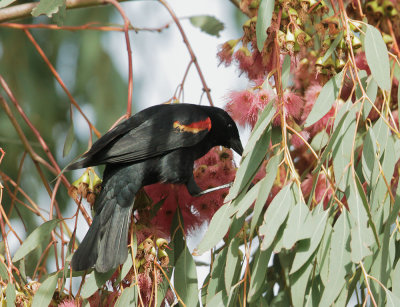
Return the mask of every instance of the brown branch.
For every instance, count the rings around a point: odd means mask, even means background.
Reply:
[[[38,6],[40,2],[31,2],[29,3],[19,4],[0,9],[0,22],[2,22],[19,19],[23,18],[32,17],[31,14],[32,10]],[[69,9],[79,8],[86,7],[103,5],[105,0],[66,0],[66,8]],[[127,0],[116,0],[122,2]]]
[[[43,50],[38,44],[29,31],[30,30],[24,29],[24,31],[28,38],[37,50],[40,55],[47,65],[56,79],[67,95],[71,102],[77,109],[83,117],[87,123],[89,127],[89,128],[93,130],[97,136],[97,138],[101,136],[100,132],[96,129],[81,109],[79,105],[69,91],[58,73],[45,54]],[[90,134],[91,134],[91,130],[90,129]]]
[[[56,161],[49,148],[37,129],[35,127],[30,121],[11,91],[7,84],[0,74],[0,84],[8,95],[20,114],[34,134],[37,138],[43,149],[56,170],[60,174],[61,170]],[[38,171],[41,176],[45,186],[48,192],[50,197],[52,193],[47,181],[44,176],[40,168],[39,162],[37,157],[39,157],[33,149],[30,144],[22,130],[22,129],[12,113],[12,112],[4,98],[0,95],[1,106],[5,109],[7,114],[19,135],[21,140],[32,159]],[[90,224],[90,218],[88,214],[85,209],[81,206],[81,211],[86,221]],[[66,178],[63,174],[61,174],[63,183],[67,189],[70,187],[70,184]],[[56,209],[58,210],[58,205],[56,205]]]
[[[7,236],[3,219],[3,214],[0,213],[0,224],[1,232],[3,239],[5,250],[7,261],[7,270],[9,277],[9,281],[12,285],[13,282],[12,267],[13,266],[12,262],[9,248],[8,243]],[[0,182],[0,206],[3,207],[2,200],[3,191],[3,187]],[[4,151],[1,149],[2,154],[1,158],[0,162],[4,156]]]
[[[129,20],[121,6],[118,2],[117,0],[105,0],[105,1],[110,3],[115,6],[115,7],[119,12],[124,21],[124,28],[127,52],[128,54],[128,66],[129,70],[128,85],[128,98],[127,105],[126,118],[130,118],[132,111],[132,103],[133,81],[133,71],[132,56],[132,52],[130,44],[129,33],[129,28],[131,24]]]
[[[160,0],[160,2],[168,11],[178,28],[181,34],[183,40],[186,46],[191,57],[192,62],[194,63],[198,72],[201,81],[203,86],[203,91],[206,92],[207,97],[211,106],[213,106],[212,97],[211,99],[210,89],[207,85],[204,77],[196,57],[191,46],[185,33],[179,21],[179,20],[172,9],[169,5],[165,0]]]

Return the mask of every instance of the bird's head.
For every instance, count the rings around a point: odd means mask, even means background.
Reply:
[[[243,147],[240,138],[238,130],[236,124],[227,112],[219,108],[212,108],[216,109],[215,112],[216,117],[212,120],[213,124],[213,128],[215,128],[215,133],[217,136],[219,143],[216,145],[221,145],[225,147],[233,149],[237,153],[241,156],[243,153]]]

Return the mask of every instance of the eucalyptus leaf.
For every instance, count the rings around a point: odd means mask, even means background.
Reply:
[[[329,111],[338,97],[339,91],[341,84],[343,76],[343,72],[340,72],[329,80],[323,87],[318,96],[311,111],[306,120],[305,125],[307,127],[311,126],[318,121],[329,112]]]
[[[231,223],[231,219],[230,215],[231,211],[230,207],[228,203],[219,208],[212,218],[206,233],[197,248],[196,253],[200,254],[200,255],[207,251],[213,247],[224,237],[228,230]]]
[[[10,283],[8,283],[6,289],[6,307],[15,306],[16,294],[16,289],[14,284]]]
[[[278,231],[282,224],[286,220],[290,207],[293,205],[294,199],[292,188],[292,184],[289,184],[284,187],[281,190],[274,198],[269,205],[265,213],[264,217],[264,221],[259,230],[261,236],[263,236],[263,240],[261,244],[261,249],[266,250],[273,242]]]
[[[117,307],[136,306],[138,301],[138,292],[137,285],[132,285],[131,287],[125,288],[123,290],[121,294],[117,300],[115,304],[115,307]]]
[[[189,19],[193,26],[200,28],[201,30],[202,31],[208,34],[218,37],[220,37],[220,33],[224,28],[224,24],[221,22],[216,18],[212,16],[206,15],[202,15],[198,16],[193,16],[189,18]]]
[[[262,51],[264,44],[264,43],[267,38],[267,30],[271,24],[272,16],[274,10],[275,0],[261,0],[260,4],[259,5],[257,18],[256,29],[257,47],[260,52]]]
[[[72,121],[71,123],[67,133],[66,139],[64,143],[63,152],[63,157],[67,156],[69,153],[72,147],[73,143],[75,139],[75,135],[73,123]]]
[[[371,71],[373,77],[379,86],[384,90],[389,91],[391,86],[390,72],[389,57],[386,45],[383,39],[381,34],[374,26],[367,24],[367,28],[364,41],[364,46],[366,58],[369,67]]]
[[[51,16],[59,11],[60,7],[65,6],[66,0],[40,0],[39,5],[34,8],[31,12],[32,16],[37,17],[40,15],[46,15],[51,18]]]
[[[59,219],[54,219],[44,223],[34,230],[24,241],[15,254],[12,260],[14,262],[18,261],[24,257],[43,243],[49,240],[51,233],[60,221]]]
[[[38,290],[36,292],[33,298],[32,305],[32,307],[39,307],[48,306],[50,303],[53,297],[54,292],[57,286],[57,284],[58,274],[50,274],[46,279],[40,286]]]
[[[197,275],[195,262],[187,247],[186,246],[184,250],[180,255],[175,266],[174,277],[174,285],[177,292],[180,297],[184,303],[188,306],[196,306],[198,301]]]
[[[290,272],[292,274],[301,268],[308,260],[313,254],[319,245],[324,234],[327,220],[329,212],[321,210],[322,204],[318,204],[316,209],[309,215],[305,222],[308,226],[313,228],[313,232],[310,239],[304,240],[299,242],[297,250]]]
[[[91,273],[85,281],[85,282],[82,287],[81,296],[86,299],[93,295],[98,289],[104,285],[106,281],[110,279],[112,275],[115,271],[115,269],[113,269],[109,271],[104,273],[100,273],[96,271],[92,271]]]

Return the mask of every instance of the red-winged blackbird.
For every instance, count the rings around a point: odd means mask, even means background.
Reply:
[[[164,182],[185,184],[190,194],[195,195],[202,191],[194,181],[193,172],[194,161],[204,155],[213,147],[219,145],[230,148],[242,155],[243,149],[236,125],[230,116],[223,110],[219,108],[189,104],[174,104],[172,105],[158,105],[145,109],[118,125],[96,141],[88,152],[83,155],[84,159],[68,166],[68,170],[103,164],[106,165],[103,176],[102,189],[95,202],[95,215],[92,223],[87,233],[73,257],[71,263],[72,269],[76,271],[84,270],[94,266],[97,272],[106,272],[125,262],[128,254],[127,246],[129,225],[131,217],[135,195],[141,187],[159,182]]]

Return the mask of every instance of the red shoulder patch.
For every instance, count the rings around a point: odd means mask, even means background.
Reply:
[[[205,130],[210,131],[211,129],[211,122],[210,118],[206,118],[205,120],[200,121],[191,123],[187,125],[182,124],[178,121],[173,122],[173,127],[181,132],[199,133],[200,132]]]

